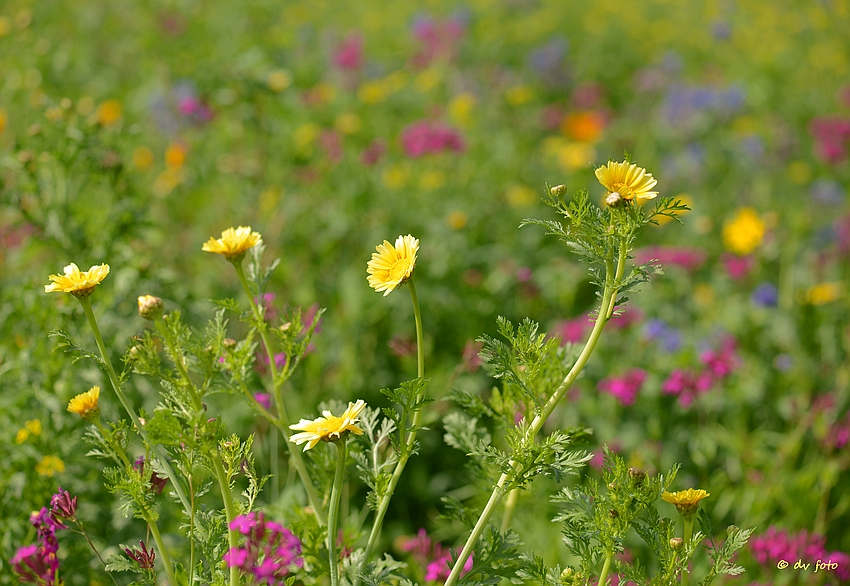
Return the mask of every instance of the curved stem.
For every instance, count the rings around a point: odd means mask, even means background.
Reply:
[[[331,586],[337,586],[339,582],[338,567],[338,557],[336,548],[337,530],[339,522],[339,513],[341,496],[344,480],[344,476],[347,453],[346,437],[344,436],[336,443],[337,451],[337,464],[332,489],[328,513],[328,531],[327,544],[329,555]]]
[[[122,405],[146,444],[151,445],[148,439],[147,434],[133,408],[121,388],[120,382],[109,357],[100,332],[88,297],[80,297],[79,300],[87,317],[103,361],[106,367],[111,384]],[[174,490],[188,515],[191,508],[185,492],[171,466],[164,448],[160,444],[150,446],[156,453],[163,466],[166,475],[171,482]]]
[[[609,572],[613,556],[613,553],[610,552],[606,554],[605,561],[598,580],[598,586],[607,586],[607,576]]]
[[[272,391],[278,414],[278,422],[273,422],[280,431],[284,439],[285,444],[301,480],[311,506],[320,525],[326,525],[326,520],[322,506],[322,502],[317,493],[301,453],[289,440],[290,435],[289,430],[290,421],[287,415],[282,395],[282,382],[277,366],[266,328],[262,326],[264,319],[255,301],[240,261],[233,263],[240,281],[248,298],[252,313],[256,321],[256,327],[264,345],[272,378]]]
[[[228,544],[231,550],[238,547],[238,532],[230,527],[235,517],[235,509],[229,480],[222,464],[220,455],[216,453],[211,453],[210,457],[213,463],[215,473],[223,499],[228,530]],[[230,586],[238,586],[240,583],[240,569],[235,565],[230,567]]]
[[[378,505],[360,569],[363,572],[371,556],[379,538],[384,518],[395,489],[400,479],[415,444],[417,429],[421,424],[422,412],[421,407],[414,412],[412,424],[413,429],[409,434],[403,447],[386,492],[382,497]],[[411,277],[407,282],[410,292],[413,305],[417,344],[417,375],[419,379],[424,379],[424,357],[423,330],[420,307],[413,279]],[[354,586],[359,586],[360,581],[359,575],[355,582]]]
[[[532,422],[528,433],[531,438],[535,436],[575,381],[595,348],[608,317],[613,310],[619,284],[623,274],[627,255],[623,251],[624,247],[622,241],[618,264],[615,271],[613,260],[606,261],[606,284],[603,291],[603,296],[594,326],[583,349],[572,368]],[[508,479],[508,473],[503,473],[498,480],[488,501],[452,569],[444,586],[453,586],[460,577],[460,573],[486,526],[496,507],[505,493],[505,485]],[[512,460],[511,467],[515,466],[517,462]]]

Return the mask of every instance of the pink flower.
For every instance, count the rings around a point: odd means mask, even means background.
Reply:
[[[479,355],[479,352],[483,346],[483,343],[469,339],[465,344],[462,355],[463,369],[470,373],[476,372],[480,367],[483,362]]]
[[[360,160],[362,165],[366,167],[370,167],[376,164],[382,157],[386,150],[386,144],[384,140],[380,139],[375,139],[370,144],[361,154]]]
[[[729,253],[724,253],[720,258],[729,277],[735,280],[740,280],[746,278],[755,267],[755,258],[751,255],[739,256]]]
[[[246,537],[243,547],[231,549],[222,557],[229,567],[238,567],[244,572],[252,574],[258,583],[270,586],[280,584],[293,567],[299,567],[304,563],[300,556],[301,549],[300,540],[286,528],[276,522],[266,521],[262,513],[252,513],[240,515],[231,522],[230,529],[237,531]]]
[[[364,65],[363,46],[363,39],[359,33],[350,33],[340,44],[333,56],[333,62],[336,67],[342,70],[359,70]]]
[[[430,563],[427,567],[425,578],[425,582],[436,581],[444,581],[449,577],[451,569],[451,556],[450,552],[446,552]],[[471,554],[464,564],[461,576],[469,572],[473,566],[473,558]]]
[[[665,266],[677,266],[689,271],[693,271],[701,267],[705,262],[707,258],[707,253],[700,249],[681,247],[656,246],[635,250],[635,260],[636,264],[645,264],[652,260],[656,260]]]
[[[586,316],[581,316],[573,319],[561,321],[555,324],[553,333],[553,337],[560,337],[562,345],[568,343],[580,343],[584,338],[586,331],[590,329],[591,325]]]
[[[626,406],[630,406],[634,404],[638,394],[642,387],[647,375],[646,371],[637,368],[629,370],[623,377],[607,377],[600,381],[598,385],[599,390],[610,394],[619,400],[622,405]]]
[[[631,307],[629,308],[623,308],[617,305],[614,309],[615,316],[614,314],[609,321],[609,325],[616,329],[625,329],[635,324],[639,323],[644,320],[645,314],[638,308]]]
[[[254,393],[254,399],[262,406],[268,411],[271,407],[271,394],[267,393]]]
[[[459,132],[453,128],[437,123],[431,123],[425,120],[420,120],[409,125],[402,130],[400,138],[405,153],[413,159],[427,154],[433,154],[447,151],[462,152],[465,148],[464,141]]]

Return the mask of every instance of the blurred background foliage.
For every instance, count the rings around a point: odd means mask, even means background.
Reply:
[[[0,396],[0,584],[14,583],[6,563],[19,545],[33,539],[28,514],[46,504],[58,484],[80,496],[82,515],[106,549],[141,537],[100,486],[98,466],[84,456],[83,424],[64,410],[70,397],[103,380],[94,366],[55,352],[48,331],[61,327],[86,346],[90,341],[75,301],[43,294],[47,276],[73,261],[83,268],[106,261],[113,270],[93,303],[116,361],[146,324],[136,315],[135,296],[155,293],[199,328],[212,314],[211,299],[238,295],[238,281],[199,246],[229,226],[250,225],[264,235],[267,259],[283,259],[270,285],[274,306],[326,307],[313,352],[288,386],[293,417],[312,416],[319,401],[359,399],[382,406],[381,388],[395,386],[415,373],[413,316],[405,292],[382,298],[367,287],[365,265],[376,244],[410,232],[422,241],[415,277],[424,315],[430,393],[438,399],[454,385],[488,394],[495,383],[476,368],[474,338],[495,331],[495,316],[531,317],[565,342],[579,340],[596,298],[585,271],[556,240],[533,228],[516,229],[524,217],[553,218],[541,200],[548,182],[601,195],[592,169],[626,151],[658,178],[661,195],[682,197],[693,211],[642,235],[638,259],[660,258],[668,270],[632,298],[623,316],[611,324],[580,383],[551,425],[583,424],[594,428],[594,450],[605,444],[652,473],[682,461],[681,486],[705,487],[716,523],[822,534],[829,551],[850,551],[848,465],[850,222],[847,200],[850,115],[850,1],[658,0],[647,1],[473,0],[468,2],[190,1],[38,2],[8,0],[0,10],[0,362],[4,392]],[[386,540],[427,529],[452,545],[458,530],[437,521],[440,494],[475,498],[474,482],[460,471],[464,458],[443,443],[439,418],[452,404],[436,402],[419,457],[412,460],[387,520]],[[515,527],[529,546],[552,562],[567,555],[550,530],[552,486],[540,480],[521,501]],[[64,540],[67,584],[103,584],[82,545]],[[262,435],[249,411],[223,396],[211,410],[226,414],[228,430]],[[747,554],[748,579],[780,584],[824,579],[776,573],[755,554]],[[134,379],[136,400],[150,408],[157,402],[154,386]],[[277,468],[277,450],[259,440],[262,466]],[[263,494],[269,507],[286,507],[287,499],[270,490]]]

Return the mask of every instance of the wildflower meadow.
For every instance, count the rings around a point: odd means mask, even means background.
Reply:
[[[838,586],[850,578],[850,0],[596,0],[486,0],[407,2],[292,0],[109,2],[7,0],[0,13],[0,585],[83,586],[456,586],[523,584],[547,586]]]

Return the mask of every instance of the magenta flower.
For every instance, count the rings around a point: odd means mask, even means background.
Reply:
[[[630,406],[634,404],[639,393],[646,378],[647,374],[643,369],[636,368],[629,370],[623,377],[607,377],[601,380],[598,385],[598,389],[603,392],[610,394],[619,400],[622,405],[626,406]]]
[[[303,563],[300,554],[300,541],[290,530],[273,521],[266,521],[263,513],[252,513],[240,515],[231,522],[230,529],[237,531],[246,537],[243,547],[232,548],[222,557],[229,567],[237,567],[253,576],[258,583],[270,586],[279,586],[294,567],[300,567]]]
[[[574,319],[561,321],[556,323],[553,329],[553,337],[560,337],[562,345],[568,343],[578,343],[583,340],[586,332],[591,328],[591,324],[586,316],[580,316]]]
[[[707,254],[704,250],[691,248],[662,246],[652,246],[635,251],[635,260],[636,264],[644,264],[652,260],[656,260],[665,266],[677,266],[689,271],[693,271],[701,267],[705,262],[707,258]]]
[[[72,498],[69,492],[64,490],[59,487],[58,492],[51,497],[51,516],[58,525],[62,525],[57,519],[57,517],[74,521],[76,517],[77,501],[76,495]]]
[[[47,508],[43,508],[31,516],[30,521],[36,529],[38,543],[19,548],[10,563],[22,583],[35,583],[47,586],[57,586],[56,577],[59,566],[57,554],[58,550],[58,542],[55,536],[56,530],[67,528],[53,517]]]
[[[415,158],[428,154],[434,154],[446,151],[462,152],[465,148],[464,140],[458,131],[448,126],[437,123],[432,123],[426,120],[420,120],[409,125],[402,130],[400,137],[403,149],[408,157]]]
[[[124,552],[139,565],[140,569],[145,570],[153,570],[154,567],[155,553],[153,549],[148,550],[145,543],[140,540],[140,548],[124,548]]]
[[[755,267],[755,258],[751,255],[739,256],[729,253],[724,253],[720,258],[729,277],[734,280],[741,280],[747,277]]]
[[[349,33],[337,48],[333,56],[333,63],[338,69],[345,70],[359,70],[364,65],[363,44],[363,40],[360,34],[356,33]]]
[[[158,495],[161,495],[167,483],[167,478],[159,477],[155,471],[151,471],[149,480],[152,492]],[[144,480],[145,478],[145,467],[146,461],[145,456],[140,456],[132,466],[137,470]]]
[[[451,569],[451,553],[448,551],[443,552],[441,547],[438,544],[435,548],[435,555],[438,551],[441,555],[428,564],[425,577],[425,582],[438,581],[444,581],[449,577]],[[473,557],[471,554],[463,566],[461,576],[469,572],[473,566]]]

